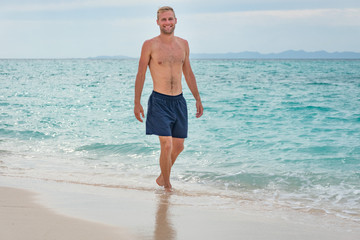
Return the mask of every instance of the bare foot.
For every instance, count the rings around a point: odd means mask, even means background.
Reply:
[[[164,181],[162,175],[161,175],[156,179],[156,183],[160,186],[164,186]]]
[[[164,187],[165,192],[172,192],[172,187]]]
[[[156,183],[160,186],[164,187],[166,190],[166,188],[170,188],[171,190],[172,186],[169,182],[169,186],[165,186],[165,184],[162,174],[160,174],[160,176],[156,179]]]

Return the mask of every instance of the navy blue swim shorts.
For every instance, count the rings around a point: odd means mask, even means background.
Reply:
[[[146,135],[171,136],[177,138],[187,138],[188,126],[188,117],[186,101],[182,93],[176,96],[172,96],[163,94],[153,91],[149,98],[148,103],[148,108],[146,122]]]

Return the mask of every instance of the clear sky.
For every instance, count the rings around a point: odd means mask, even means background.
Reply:
[[[164,5],[172,6],[175,10],[178,21],[175,34],[188,40],[192,53],[220,53],[250,51],[257,51],[263,53],[275,53],[291,49],[311,51],[324,50],[331,52],[340,51],[351,51],[360,52],[360,0],[199,0],[170,0],[166,1],[158,0],[0,0],[0,58],[53,58],[92,57],[102,55],[124,55],[138,58],[143,41],[159,34],[159,29],[156,23],[156,12],[158,8]]]

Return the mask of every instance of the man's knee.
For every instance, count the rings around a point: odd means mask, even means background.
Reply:
[[[164,138],[160,140],[161,147],[161,151],[170,152],[172,151],[172,139],[170,138]]]
[[[182,141],[178,142],[174,142],[172,151],[177,153],[181,153],[184,149],[184,142]]]

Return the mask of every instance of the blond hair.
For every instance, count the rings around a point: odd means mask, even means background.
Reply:
[[[166,6],[162,6],[164,7],[159,8],[157,12],[157,19],[159,19],[159,15],[164,12],[168,11],[172,11],[174,14],[174,18],[175,16],[176,18],[175,13],[172,7]]]

